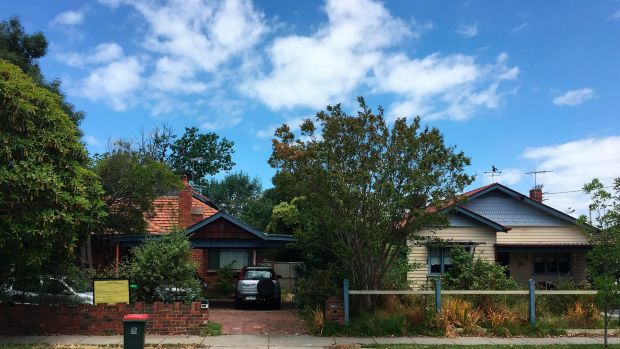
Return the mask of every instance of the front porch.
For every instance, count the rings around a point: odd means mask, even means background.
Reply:
[[[579,245],[533,245],[529,246],[525,245],[496,245],[496,262],[502,265],[507,266],[509,275],[521,284],[525,285],[531,279],[535,280],[540,286],[552,288],[560,282],[566,280],[578,285],[589,283],[586,270],[587,262],[586,256],[589,246]]]

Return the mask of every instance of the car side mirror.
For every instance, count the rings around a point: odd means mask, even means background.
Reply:
[[[277,279],[281,279],[282,277],[282,275],[277,275],[276,277]]]
[[[238,279],[240,278],[240,274],[239,273],[235,273],[233,276],[233,278]]]

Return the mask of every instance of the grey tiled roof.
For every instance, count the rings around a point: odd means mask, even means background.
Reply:
[[[527,226],[566,226],[570,224],[524,202],[518,199],[498,191],[493,191],[473,199],[463,204],[462,206],[476,213],[500,224],[508,227]],[[459,221],[454,223],[462,224],[463,222]]]

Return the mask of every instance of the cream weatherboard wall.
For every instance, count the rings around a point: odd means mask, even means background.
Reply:
[[[539,282],[557,282],[563,279],[569,278],[574,282],[581,284],[587,282],[586,259],[586,251],[575,251],[570,253],[571,255],[571,268],[569,276],[563,275],[538,275],[534,274],[533,256],[532,252],[510,252],[510,260],[509,264],[510,276],[519,283],[525,285],[529,279],[533,279]]]
[[[495,253],[496,231],[490,228],[482,226],[476,226],[472,227],[449,227],[425,230],[417,234],[421,237],[436,236],[445,240],[451,240],[454,242],[471,242],[476,244],[474,255],[475,258],[480,258],[490,261],[495,261]],[[410,250],[408,259],[410,264],[415,264],[419,267],[408,273],[407,277],[411,286],[415,288],[420,288],[426,286],[429,279],[428,250],[426,246],[417,244],[410,240],[409,245]]]
[[[538,227],[514,227],[508,233],[501,232],[497,232],[497,244],[502,245],[576,245],[589,245],[588,239],[584,233],[576,226],[548,227],[536,226]]]

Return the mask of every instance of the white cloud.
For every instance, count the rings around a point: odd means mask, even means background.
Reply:
[[[133,103],[134,93],[141,86],[142,82],[141,74],[144,70],[144,66],[137,57],[127,57],[122,59],[114,61],[102,67],[97,68],[90,73],[81,83],[76,93],[88,99],[95,101],[102,101],[108,104],[114,109],[118,111],[125,110],[129,105]]]
[[[465,36],[463,37],[470,38],[476,36],[478,33],[478,23],[473,23],[475,24],[467,25],[462,25],[457,28],[455,32],[460,35]]]
[[[410,57],[395,48],[407,38],[416,37],[433,26],[407,23],[391,15],[381,3],[370,0],[358,1],[327,0],[325,8],[328,20],[309,36],[292,35],[276,38],[267,51],[272,70],[242,84],[243,91],[257,98],[272,109],[277,110],[304,107],[315,109],[323,108],[327,105],[352,99],[352,93],[364,94],[365,87],[372,93],[386,93],[395,95],[396,101],[390,108],[390,115],[407,116],[417,113],[436,118],[467,119],[478,108],[497,108],[505,94],[500,87],[501,81],[517,79],[518,68],[507,66],[507,54],[499,55],[497,61],[489,64],[479,63],[475,57],[461,54],[445,54],[437,53],[421,57]]]
[[[288,119],[282,123],[278,124],[272,124],[265,128],[257,131],[256,130],[255,134],[257,138],[265,139],[274,137],[275,130],[283,124],[287,124],[292,131],[296,131],[300,130],[301,125],[307,117],[297,117]]]
[[[234,58],[252,49],[260,40],[268,30],[263,13],[255,9],[249,0],[230,0],[219,3],[199,0],[187,1],[167,1],[164,5],[143,1],[130,2],[149,24],[149,30],[144,42],[145,49],[162,55],[155,69],[154,78],[161,83],[155,87],[169,91],[178,90],[179,81],[189,82],[194,86],[186,91],[191,93],[201,91],[203,87],[193,81],[199,72],[217,73],[220,68]]]
[[[500,92],[500,82],[516,79],[520,70],[516,67],[507,66],[507,55],[503,53],[498,56],[496,62],[492,64],[478,64],[474,57],[460,54],[456,54],[445,56],[435,53],[420,59],[411,59],[401,54],[395,55],[385,60],[385,64],[376,68],[377,84],[378,91],[395,93],[400,96],[391,108],[390,114],[394,117],[407,117],[420,114],[430,119],[443,119],[464,120],[470,118],[476,109],[482,107],[492,109],[497,108],[505,92]]]
[[[83,23],[85,18],[85,9],[74,11],[66,11],[59,14],[51,21],[52,26],[53,25],[76,26]]]
[[[524,30],[529,27],[529,23],[527,22],[525,22],[521,24],[520,25],[513,28],[512,31],[514,33]]]
[[[553,99],[553,103],[558,106],[575,106],[595,97],[596,97],[595,91],[590,87],[574,90],[570,90],[559,96]]]
[[[124,56],[123,49],[121,46],[115,43],[103,43],[96,46],[94,50],[86,54],[72,52],[58,55],[59,59],[68,65],[78,67],[84,67],[85,65],[96,64],[102,64],[117,60]]]
[[[273,109],[278,109],[298,107],[322,108],[329,103],[335,103],[344,99],[369,78],[369,74],[382,58],[382,50],[393,45],[405,36],[413,35],[412,30],[401,20],[393,17],[380,3],[368,0],[357,1],[349,0],[328,0],[324,7],[329,20],[309,36],[291,35],[277,38],[268,49],[268,56],[273,70],[266,75],[246,82],[243,86],[245,92],[256,97]]]
[[[84,141],[87,143],[85,144],[96,147],[100,147],[104,144],[95,137],[91,135],[89,135],[84,137]]]
[[[618,10],[612,14],[608,19],[611,20],[619,20],[620,18],[620,10]]]
[[[553,193],[580,190],[584,184],[595,178],[599,178],[606,184],[610,184],[612,179],[620,176],[620,135],[603,138],[591,138],[579,140],[557,145],[526,149],[523,154],[524,158],[536,161],[536,170],[550,170],[554,172],[538,175],[538,182],[544,184],[544,192]],[[564,212],[568,212],[569,208],[574,209],[573,215],[587,214],[588,210],[589,198],[582,192],[554,194],[545,195],[545,203]]]

